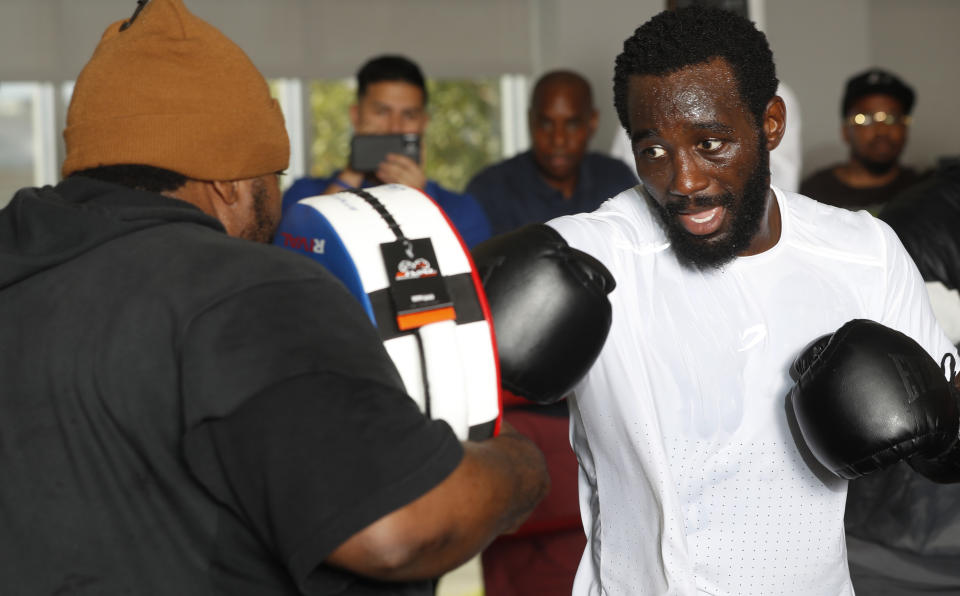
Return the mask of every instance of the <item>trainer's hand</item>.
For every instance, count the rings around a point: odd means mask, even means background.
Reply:
[[[820,463],[839,476],[850,479],[887,467],[904,460],[918,471],[940,482],[960,481],[960,470],[957,443],[960,418],[955,392],[938,365],[920,345],[906,335],[875,322],[857,319],[847,323],[834,333],[816,340],[800,354],[790,370],[797,382],[791,391],[790,398],[798,426],[808,447]]]
[[[385,183],[396,183],[423,190],[428,182],[423,170],[420,165],[409,157],[399,154],[389,153],[384,161],[380,163],[376,172],[377,178]]]
[[[549,403],[563,398],[587,372],[600,353],[610,328],[612,313],[607,294],[616,287],[612,275],[599,261],[585,253],[570,247],[557,231],[545,225],[531,225],[492,238],[475,246],[471,252],[486,293],[494,325],[503,388],[516,395],[541,403]]]

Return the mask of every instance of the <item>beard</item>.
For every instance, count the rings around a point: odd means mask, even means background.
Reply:
[[[881,176],[892,170],[898,164],[898,158],[883,160],[874,160],[858,153],[854,153],[854,156],[869,173],[875,176]]]
[[[245,239],[261,243],[271,243],[279,223],[269,207],[270,196],[265,184],[260,178],[253,182],[252,188],[253,202],[253,219],[244,227],[239,236]]]
[[[766,198],[769,187],[769,154],[763,138],[760,146],[757,161],[744,187],[742,194],[738,197],[729,192],[712,196],[688,197],[682,200],[662,206],[656,201],[651,201],[670,242],[676,256],[683,266],[701,271],[721,268],[746,249],[759,231],[766,207]],[[697,208],[707,208],[722,207],[726,209],[729,226],[725,234],[721,229],[719,237],[700,237],[688,232],[678,221],[679,213]]]

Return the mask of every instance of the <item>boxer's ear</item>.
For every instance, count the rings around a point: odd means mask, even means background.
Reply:
[[[781,141],[785,131],[787,117],[785,104],[781,97],[775,95],[768,103],[764,111],[762,125],[762,133],[765,135],[767,151],[771,151],[777,147]]]

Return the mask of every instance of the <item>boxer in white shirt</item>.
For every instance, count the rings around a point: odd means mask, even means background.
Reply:
[[[835,412],[823,412],[803,393],[803,386],[833,392],[833,384],[812,382],[826,367],[817,359],[826,340],[811,352],[804,349],[814,338],[832,333],[854,319],[870,319],[887,327],[864,334],[836,333],[835,343],[859,341],[880,345],[869,367],[891,366],[890,352],[916,345],[908,360],[924,360],[924,384],[931,381],[929,361],[955,351],[933,318],[920,275],[890,228],[867,214],[836,209],[770,186],[768,155],[780,142],[787,118],[767,40],[748,20],[718,9],[694,7],[658,14],[627,39],[615,67],[615,104],[631,141],[641,184],[607,201],[596,212],[557,218],[547,225],[560,234],[544,241],[592,256],[612,273],[612,327],[600,355],[570,399],[572,443],[580,464],[581,512],[588,539],[573,594],[852,595],[842,524],[847,481],[830,472],[848,477],[874,469],[856,458],[874,458],[882,464],[948,449],[956,435],[956,403],[941,374],[935,391],[913,395],[902,388],[865,415],[893,420],[902,409],[921,408],[936,399],[938,445],[864,456],[861,444],[837,452],[828,444],[807,444],[793,422],[793,401],[813,409],[802,413],[810,436],[844,433]],[[503,362],[504,342],[529,336],[497,320],[502,300],[516,309],[517,293],[532,292],[533,284],[497,284],[510,290],[505,298],[487,278],[488,291]],[[482,244],[473,251],[479,267],[535,252],[528,245],[513,255],[498,239],[497,251]],[[864,439],[865,444],[899,441],[920,445],[908,435]],[[792,399],[791,365],[802,356],[794,371],[803,377]],[[838,365],[840,381],[858,363],[854,357]],[[838,392],[835,399],[860,402],[863,392]],[[530,228],[513,233],[527,241],[534,236]],[[898,336],[908,335],[913,343],[877,339]],[[856,435],[864,438],[873,431],[865,426]]]

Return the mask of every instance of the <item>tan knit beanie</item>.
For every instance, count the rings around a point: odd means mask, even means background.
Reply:
[[[109,25],[92,57],[78,77],[68,111],[64,134],[67,154],[61,170],[64,177],[76,171],[104,165],[137,164],[168,169],[197,180],[233,180],[251,178],[287,169],[289,158],[289,142],[279,104],[270,96],[267,83],[243,51],[223,34],[188,11],[180,0],[151,0],[125,30],[120,30],[124,20]]]

